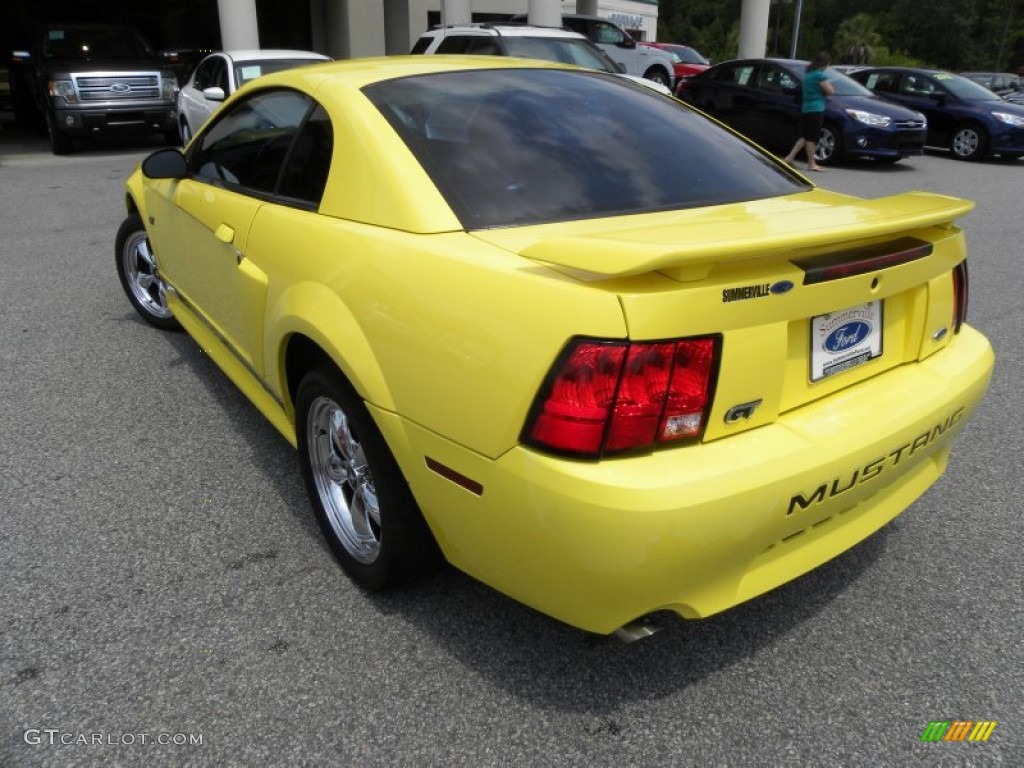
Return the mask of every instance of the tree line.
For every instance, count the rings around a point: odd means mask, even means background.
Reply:
[[[829,52],[834,63],[923,65],[955,71],[975,70],[1015,72],[1024,68],[1024,0],[803,0],[795,57],[808,59],[821,50]],[[658,41],[688,44],[716,62],[737,57],[742,0],[659,0]],[[772,0],[766,43],[767,56],[789,57],[792,50],[796,0]]]

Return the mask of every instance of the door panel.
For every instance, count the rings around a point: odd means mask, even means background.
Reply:
[[[182,296],[251,368],[258,365],[257,355],[260,347],[259,326],[263,309],[262,292],[253,290],[253,277],[245,256],[248,234],[257,211],[267,203],[243,194],[194,180],[184,180],[179,184],[175,201],[180,211],[181,241],[174,272],[167,276]]]

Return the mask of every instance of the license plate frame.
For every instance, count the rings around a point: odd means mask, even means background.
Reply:
[[[884,301],[876,300],[844,309],[812,317],[809,323],[810,345],[810,382],[818,382],[860,366],[882,356],[884,349]]]

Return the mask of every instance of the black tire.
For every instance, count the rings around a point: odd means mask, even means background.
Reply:
[[[650,80],[666,87],[670,87],[670,80],[667,72],[659,67],[652,67],[644,73],[644,78]]]
[[[949,147],[953,157],[960,160],[969,161],[977,160],[983,156],[987,148],[988,137],[984,129],[979,125],[972,123],[967,123],[956,127],[951,137]]]
[[[360,397],[344,377],[332,368],[313,368],[300,382],[295,397],[297,440],[303,476],[316,519],[336,559],[352,580],[365,589],[378,590],[391,587],[430,572],[440,561],[439,551],[397,463]]]
[[[117,233],[115,245],[115,257],[117,273],[123,289],[138,314],[148,323],[163,330],[179,330],[180,326],[167,307],[164,289],[142,220],[138,214],[131,214],[122,223]]]
[[[74,148],[73,138],[59,130],[52,115],[47,114],[46,119],[46,128],[52,152],[55,155],[63,155],[71,153]]]
[[[843,159],[843,144],[842,135],[838,128],[830,123],[824,123],[816,146],[815,155],[817,163],[821,165],[835,165]]]
[[[192,133],[186,118],[182,117],[179,123],[179,135],[182,147],[186,146],[191,139]]]

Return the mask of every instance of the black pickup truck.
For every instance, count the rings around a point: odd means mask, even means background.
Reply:
[[[128,27],[82,24],[46,25],[36,31],[30,51],[15,52],[21,67],[20,78],[38,112],[37,118],[46,125],[53,154],[66,154],[74,149],[74,139],[113,131],[160,132],[168,143],[177,143],[177,80],[173,71],[137,31]]]

